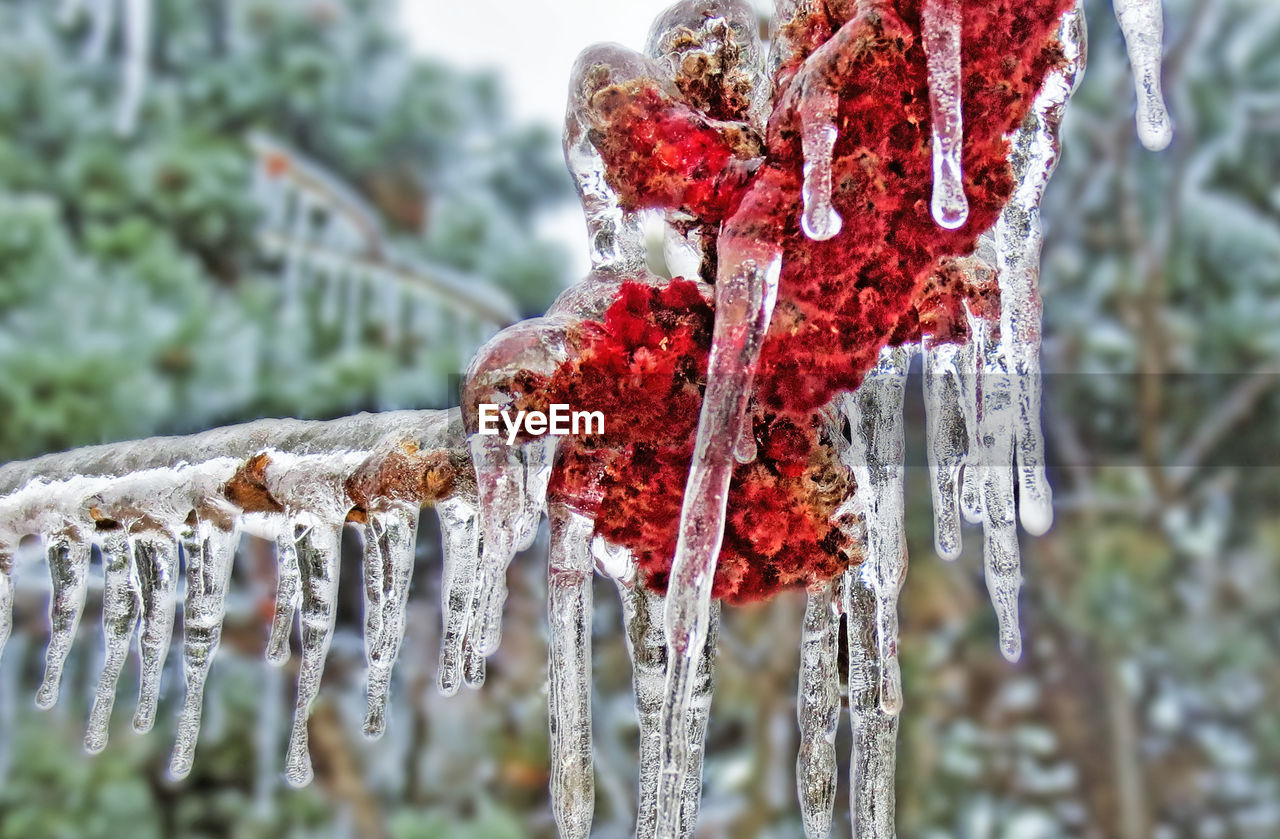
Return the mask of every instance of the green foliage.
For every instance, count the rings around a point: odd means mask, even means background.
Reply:
[[[94,24],[88,14],[59,22],[55,3],[19,0],[0,6],[0,317],[4,326],[0,344],[0,457],[21,457],[85,443],[204,428],[214,424],[270,414],[323,417],[366,408],[437,405],[444,390],[433,385],[464,362],[449,348],[408,355],[371,338],[351,349],[310,333],[282,334],[278,276],[260,260],[256,244],[257,214],[249,184],[253,160],[245,139],[255,129],[283,139],[356,187],[378,209],[400,248],[505,288],[528,312],[542,309],[562,286],[562,257],[531,232],[536,214],[567,195],[567,181],[550,133],[508,123],[497,83],[489,76],[466,76],[414,57],[395,30],[395,4],[388,2],[156,1],[150,77],[136,135],[120,138],[111,128],[120,95],[119,38],[107,37],[103,55],[90,55]]]

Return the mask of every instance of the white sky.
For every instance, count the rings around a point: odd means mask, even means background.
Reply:
[[[403,19],[408,39],[422,55],[436,58],[461,69],[494,69],[501,80],[516,119],[543,122],[558,131],[562,122],[571,66],[579,52],[591,43],[611,40],[641,50],[651,21],[673,0],[458,0],[401,0]],[[542,233],[564,244],[573,261],[574,277],[580,276],[587,268],[585,229],[580,212],[575,205],[547,219]]]

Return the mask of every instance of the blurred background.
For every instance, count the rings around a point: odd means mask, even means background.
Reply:
[[[0,0],[0,459],[269,416],[330,417],[355,411],[448,405],[450,376],[503,324],[541,311],[586,265],[582,227],[560,156],[558,116],[574,53],[593,39],[640,45],[659,0],[594,7],[584,0],[451,6],[435,0],[152,0],[150,38],[130,31],[131,1]],[[1202,839],[1280,836],[1280,329],[1280,7],[1269,0],[1166,0],[1166,89],[1179,133],[1167,153],[1142,152],[1133,134],[1131,78],[1108,2],[1089,0],[1090,65],[1064,126],[1065,153],[1044,207],[1046,421],[1058,518],[1049,536],[1025,540],[1024,660],[1012,666],[998,656],[975,533],[955,564],[933,557],[926,471],[908,469],[908,524],[914,560],[901,609],[906,692],[898,770],[899,835],[907,839]],[[264,544],[245,543],[193,775],[180,785],[165,779],[176,698],[167,688],[156,732],[135,738],[122,711],[105,754],[89,758],[79,744],[102,653],[93,594],[57,709],[38,713],[32,701],[47,632],[47,581],[21,576],[14,634],[0,664],[0,837],[551,837],[545,710],[545,542],[513,566],[506,637],[483,690],[446,699],[434,693],[440,562],[433,514],[424,510],[409,625],[386,738],[370,744],[359,735],[364,692],[359,586],[346,586],[339,631],[311,726],[317,783],[289,791],[280,779],[295,673],[261,663],[275,575]],[[794,703],[802,598],[797,595],[725,613],[699,837],[800,837],[794,794]],[[596,592],[597,837],[625,837],[632,828],[637,773],[630,679],[615,593],[601,580]],[[923,418],[916,399],[908,444],[921,467]],[[121,708],[130,706],[132,661],[122,678]]]

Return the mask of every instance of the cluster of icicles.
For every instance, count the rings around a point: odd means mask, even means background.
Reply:
[[[630,554],[593,536],[592,520],[545,497],[556,451],[552,437],[510,447],[496,437],[464,437],[458,412],[401,412],[319,423],[267,421],[194,435],[87,449],[0,467],[0,645],[11,631],[13,557],[23,535],[42,537],[52,582],[47,670],[36,701],[43,708],[56,702],[61,671],[85,604],[87,571],[94,543],[102,555],[105,659],[84,742],[91,752],[104,748],[118,678],[135,635],[142,669],[134,729],[152,727],[179,594],[182,590],[184,697],[170,771],[178,779],[190,771],[199,728],[204,683],[219,641],[228,579],[241,532],[275,541],[279,586],[266,655],[274,665],[286,661],[296,615],[301,643],[296,709],[285,765],[287,780],[298,786],[311,780],[306,725],[333,632],[342,528],[352,523],[362,531],[368,700],[365,734],[383,732],[391,671],[403,637],[419,506],[434,503],[444,538],[439,688],[446,694],[484,682],[486,657],[499,646],[507,564],[533,543],[544,511],[550,520],[549,574],[551,801],[560,835],[580,839],[591,832],[594,792],[591,722],[591,576],[597,570],[616,581],[621,597],[640,728],[638,837],[690,837],[697,814],[715,658],[718,606],[708,597],[717,541],[688,537],[723,531],[724,503],[698,504],[698,485],[719,482],[740,446],[702,446],[705,406],[669,594],[660,597],[640,584]],[[999,331],[975,317],[967,343],[921,346],[937,552],[949,560],[960,555],[961,519],[983,526],[986,579],[999,620],[1001,652],[1011,660],[1020,655],[1018,518],[1031,534],[1047,530],[1053,517],[1039,425],[1039,202],[1058,155],[1058,121],[1083,69],[1085,28],[1079,7],[1065,16],[1061,36],[1069,62],[1048,79],[1023,127],[1011,139],[1016,192],[968,265],[973,272],[995,272],[1002,297]],[[829,414],[858,490],[849,504],[866,561],[809,593],[800,654],[798,792],[806,836],[829,835],[837,786],[835,740],[844,681],[853,729],[850,814],[857,837],[893,837],[895,743],[902,698],[897,651],[897,599],[907,568],[903,503],[905,382],[916,348],[889,348],[858,391],[836,400]],[[621,277],[644,262],[643,217],[620,208],[571,101],[565,154],[582,196],[591,238],[592,274],[557,302],[582,316],[599,313]],[[960,0],[928,0],[923,14],[934,129],[934,215],[939,226],[959,227],[968,213],[961,180]],[[1166,145],[1171,135],[1159,91],[1160,11],[1157,0],[1115,0],[1138,80],[1140,137],[1152,149]],[[830,204],[831,104],[819,90],[805,130],[804,230],[815,239],[836,235],[840,221]],[[462,465],[437,495],[404,491],[405,481],[383,481],[387,472],[435,455]],[[237,503],[225,487],[253,462],[273,507]],[[663,17],[751,16],[743,3],[683,0]],[[848,672],[836,670],[841,622],[847,629]]]

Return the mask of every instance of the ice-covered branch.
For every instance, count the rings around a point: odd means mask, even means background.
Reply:
[[[474,494],[474,480],[464,452],[460,413],[455,410],[364,414],[328,422],[266,420],[196,434],[90,447],[0,466],[0,642],[8,636],[11,623],[13,557],[23,536],[39,535],[44,543],[52,586],[46,672],[36,698],[42,708],[56,703],[62,670],[84,607],[89,559],[95,543],[102,554],[104,666],[91,709],[85,746],[92,753],[104,749],[118,679],[136,631],[142,667],[134,729],[146,731],[154,724],[161,674],[173,631],[180,553],[185,559],[183,658],[186,686],[170,773],[180,778],[190,770],[200,723],[204,684],[220,639],[227,587],[240,531],[273,540],[278,546],[278,591],[267,656],[275,664],[288,658],[288,634],[297,612],[302,642],[298,700],[285,775],[296,785],[310,780],[305,723],[319,684],[335,616],[340,533],[348,521],[362,526],[365,545],[366,655],[369,666],[369,709],[364,731],[372,737],[382,733],[391,671],[402,639],[418,507],[439,501],[465,504]]]

